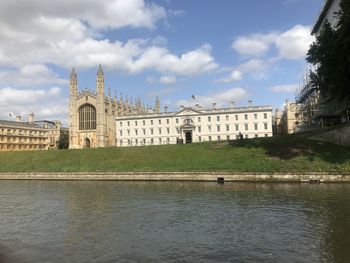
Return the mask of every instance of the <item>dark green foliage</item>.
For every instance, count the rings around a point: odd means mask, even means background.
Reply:
[[[58,149],[68,149],[69,147],[69,135],[68,133],[65,133],[61,134],[61,135],[59,139]]]
[[[320,34],[310,48],[308,52],[306,60],[310,63],[316,66],[316,70],[311,72],[310,75],[312,84],[318,87],[324,98],[336,99],[340,101],[350,101],[350,16],[350,1],[346,1],[342,0],[340,5],[341,9],[340,12],[335,14],[339,20],[334,30],[327,21],[323,27]]]

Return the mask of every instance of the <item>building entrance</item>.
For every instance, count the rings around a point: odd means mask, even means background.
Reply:
[[[192,143],[192,131],[188,131],[185,133],[186,141],[186,145],[188,143]]]
[[[89,148],[91,147],[90,143],[91,145],[90,140],[89,138],[85,138],[84,147],[85,148]]]

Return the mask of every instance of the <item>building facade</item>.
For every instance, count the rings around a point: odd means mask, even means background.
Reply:
[[[154,145],[214,141],[239,139],[241,135],[245,138],[249,138],[268,137],[272,136],[272,106],[250,106],[248,107],[238,107],[204,110],[197,108],[196,109],[183,107],[179,112],[173,112],[151,113],[138,115],[120,116],[116,117],[116,132],[117,146],[133,146]]]
[[[112,99],[110,92],[108,96],[105,96],[104,74],[101,65],[99,65],[96,81],[96,91],[85,90],[78,92],[78,82],[77,75],[74,69],[72,71],[70,77],[69,90],[70,94],[69,101],[69,110],[70,114],[69,119],[69,148],[74,149],[116,146],[116,141],[115,118],[120,115],[139,114],[146,112],[144,107],[139,99],[135,101],[135,104],[129,103],[127,97],[124,103],[122,96],[118,101],[116,95]]]
[[[68,128],[63,128],[60,121],[33,121],[34,114],[32,112],[29,116],[29,122],[22,122],[20,116],[17,116],[17,121],[0,120],[0,151],[15,151],[34,150],[38,150],[57,149],[59,140],[61,135],[68,132]]]
[[[299,127],[301,119],[300,116],[300,104],[286,100],[286,102],[284,108],[282,112],[278,109],[276,109],[275,113],[272,119],[273,119],[273,134],[276,135],[285,135],[294,133],[299,131]]]
[[[198,104],[195,108],[183,108],[177,112],[167,112],[166,106],[164,112],[160,112],[160,102],[157,97],[154,108],[145,107],[138,98],[135,103],[129,103],[127,99],[105,96],[103,71],[100,64],[97,72],[96,91],[84,90],[78,93],[78,86],[77,75],[73,69],[71,73],[69,86],[70,92],[69,107],[70,117],[69,134],[70,148],[74,149],[118,146],[119,147],[129,146],[152,145],[184,143],[237,139],[242,134],[244,138],[267,137],[272,136],[272,106],[258,106],[236,107],[216,109],[215,104],[211,110],[201,109]]]

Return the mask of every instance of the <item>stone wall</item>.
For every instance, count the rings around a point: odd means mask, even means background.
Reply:
[[[315,140],[331,142],[339,145],[346,146],[350,146],[350,123],[346,124],[344,124],[337,128],[330,130],[324,132],[316,135],[311,136],[310,138]]]

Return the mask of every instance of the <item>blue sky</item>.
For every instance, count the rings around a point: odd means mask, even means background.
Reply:
[[[26,116],[33,110],[37,119],[62,119],[66,124],[68,117],[68,80],[70,69],[74,66],[78,74],[79,88],[95,89],[95,80],[98,64],[102,64],[105,72],[106,95],[109,88],[119,96],[140,97],[144,103],[153,106],[156,95],[160,97],[162,106],[168,105],[171,110],[177,110],[180,105],[192,106],[195,102],[209,108],[213,102],[223,107],[233,100],[237,106],[245,106],[250,98],[255,105],[271,105],[275,108],[281,107],[286,99],[294,99],[296,89],[307,66],[305,62],[305,53],[313,39],[309,34],[324,0],[248,0],[244,1],[222,0],[218,1],[180,0],[110,0],[106,1],[90,0],[43,2],[39,0],[3,0],[0,4],[0,119],[9,119],[9,113]],[[196,96],[196,101],[191,100],[192,95]]]

